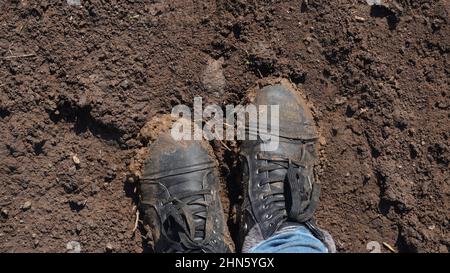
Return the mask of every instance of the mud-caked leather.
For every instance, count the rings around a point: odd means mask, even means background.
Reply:
[[[240,214],[240,241],[242,242],[248,231],[256,225],[264,239],[271,237],[281,226],[291,222],[301,223],[308,227],[320,240],[322,235],[320,231],[315,225],[313,219],[313,214],[318,202],[320,191],[319,185],[315,183],[313,167],[317,158],[317,149],[318,133],[311,113],[302,97],[291,86],[284,84],[275,84],[258,89],[252,103],[257,106],[264,105],[279,105],[279,147],[272,151],[263,151],[263,140],[258,136],[258,140],[242,140],[240,156],[243,175],[244,199]],[[267,121],[267,132],[272,131],[270,112]],[[256,125],[251,122],[247,124],[247,131],[253,131]]]
[[[140,206],[144,213],[144,226],[147,231],[147,239],[155,252],[184,252],[203,252],[222,253],[231,251],[224,241],[225,228],[224,217],[219,192],[219,179],[215,162],[209,154],[205,145],[199,141],[175,141],[170,134],[162,134],[150,147],[150,154],[144,164],[143,177],[140,182]]]

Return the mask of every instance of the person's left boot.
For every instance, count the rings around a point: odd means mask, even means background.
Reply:
[[[143,177],[140,183],[140,205],[144,213],[144,226],[148,232],[147,236],[155,252],[175,252],[179,253],[194,252],[202,252],[219,253],[230,252],[229,246],[225,243],[226,227],[219,192],[219,177],[214,158],[208,152],[208,144],[200,141],[175,141],[170,134],[164,132],[150,147],[150,155],[145,163]]]

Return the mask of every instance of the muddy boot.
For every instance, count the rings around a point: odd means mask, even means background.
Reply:
[[[162,134],[150,147],[150,155],[145,163],[143,177],[140,184],[140,199],[141,207],[144,212],[144,224],[148,238],[155,252],[206,252],[221,253],[230,251],[224,240],[225,229],[224,216],[219,194],[219,179],[214,159],[208,152],[207,144],[197,141],[175,141],[170,134]]]
[[[315,237],[323,241],[325,236],[322,231],[315,226],[313,219],[313,214],[318,204],[320,191],[319,186],[314,180],[313,167],[317,158],[317,149],[318,133],[312,115],[305,102],[291,84],[283,81],[270,85],[256,91],[251,102],[256,106],[263,105],[279,105],[279,147],[272,151],[265,151],[263,142],[258,134],[258,140],[244,140],[241,144],[241,161],[243,169],[244,200],[240,215],[240,242],[244,251],[248,250],[259,242],[268,238],[278,231],[291,229],[301,225],[307,226]],[[267,119],[269,133],[271,129],[271,119],[269,115]]]

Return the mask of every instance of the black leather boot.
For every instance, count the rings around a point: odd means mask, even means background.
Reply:
[[[279,105],[279,143],[278,148],[272,151],[264,151],[262,139],[258,137],[258,140],[244,140],[241,144],[241,163],[243,170],[244,200],[240,215],[240,239],[242,244],[245,237],[252,228],[256,227],[263,239],[269,238],[279,229],[291,224],[299,223],[308,227],[316,237],[323,240],[323,233],[314,225],[313,214],[318,203],[320,191],[319,186],[314,180],[313,167],[317,158],[317,149],[318,133],[312,115],[305,102],[295,89],[287,82],[283,80],[276,84],[269,85],[257,90],[252,102],[255,106],[264,105]],[[270,115],[267,119],[269,131],[271,127],[271,120]]]
[[[141,207],[144,212],[144,225],[148,231],[148,236],[155,252],[211,252],[215,253],[230,252],[229,247],[224,243],[226,229],[222,207],[219,194],[219,178],[214,159],[208,153],[208,148],[205,143],[198,141],[176,141],[168,134],[162,134],[150,147],[150,155],[145,163],[143,177],[140,183],[140,199]]]

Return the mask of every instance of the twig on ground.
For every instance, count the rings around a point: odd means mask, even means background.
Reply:
[[[384,242],[383,241],[383,246],[384,246],[390,251],[394,253],[396,253],[395,249],[390,245],[388,243]]]
[[[138,209],[137,208],[135,215],[136,219],[135,220],[134,229],[133,227],[132,234],[134,235],[138,227],[139,219],[140,214]]]
[[[260,70],[258,68],[257,71],[258,72],[260,77],[263,78],[264,78]]]
[[[220,137],[216,131],[213,133],[215,133],[217,137],[217,141],[218,139],[219,141],[228,151],[232,151],[220,138]]]
[[[0,59],[7,59],[22,58],[34,57],[37,55],[35,54],[25,54],[21,55],[14,55],[10,56],[2,57]]]

